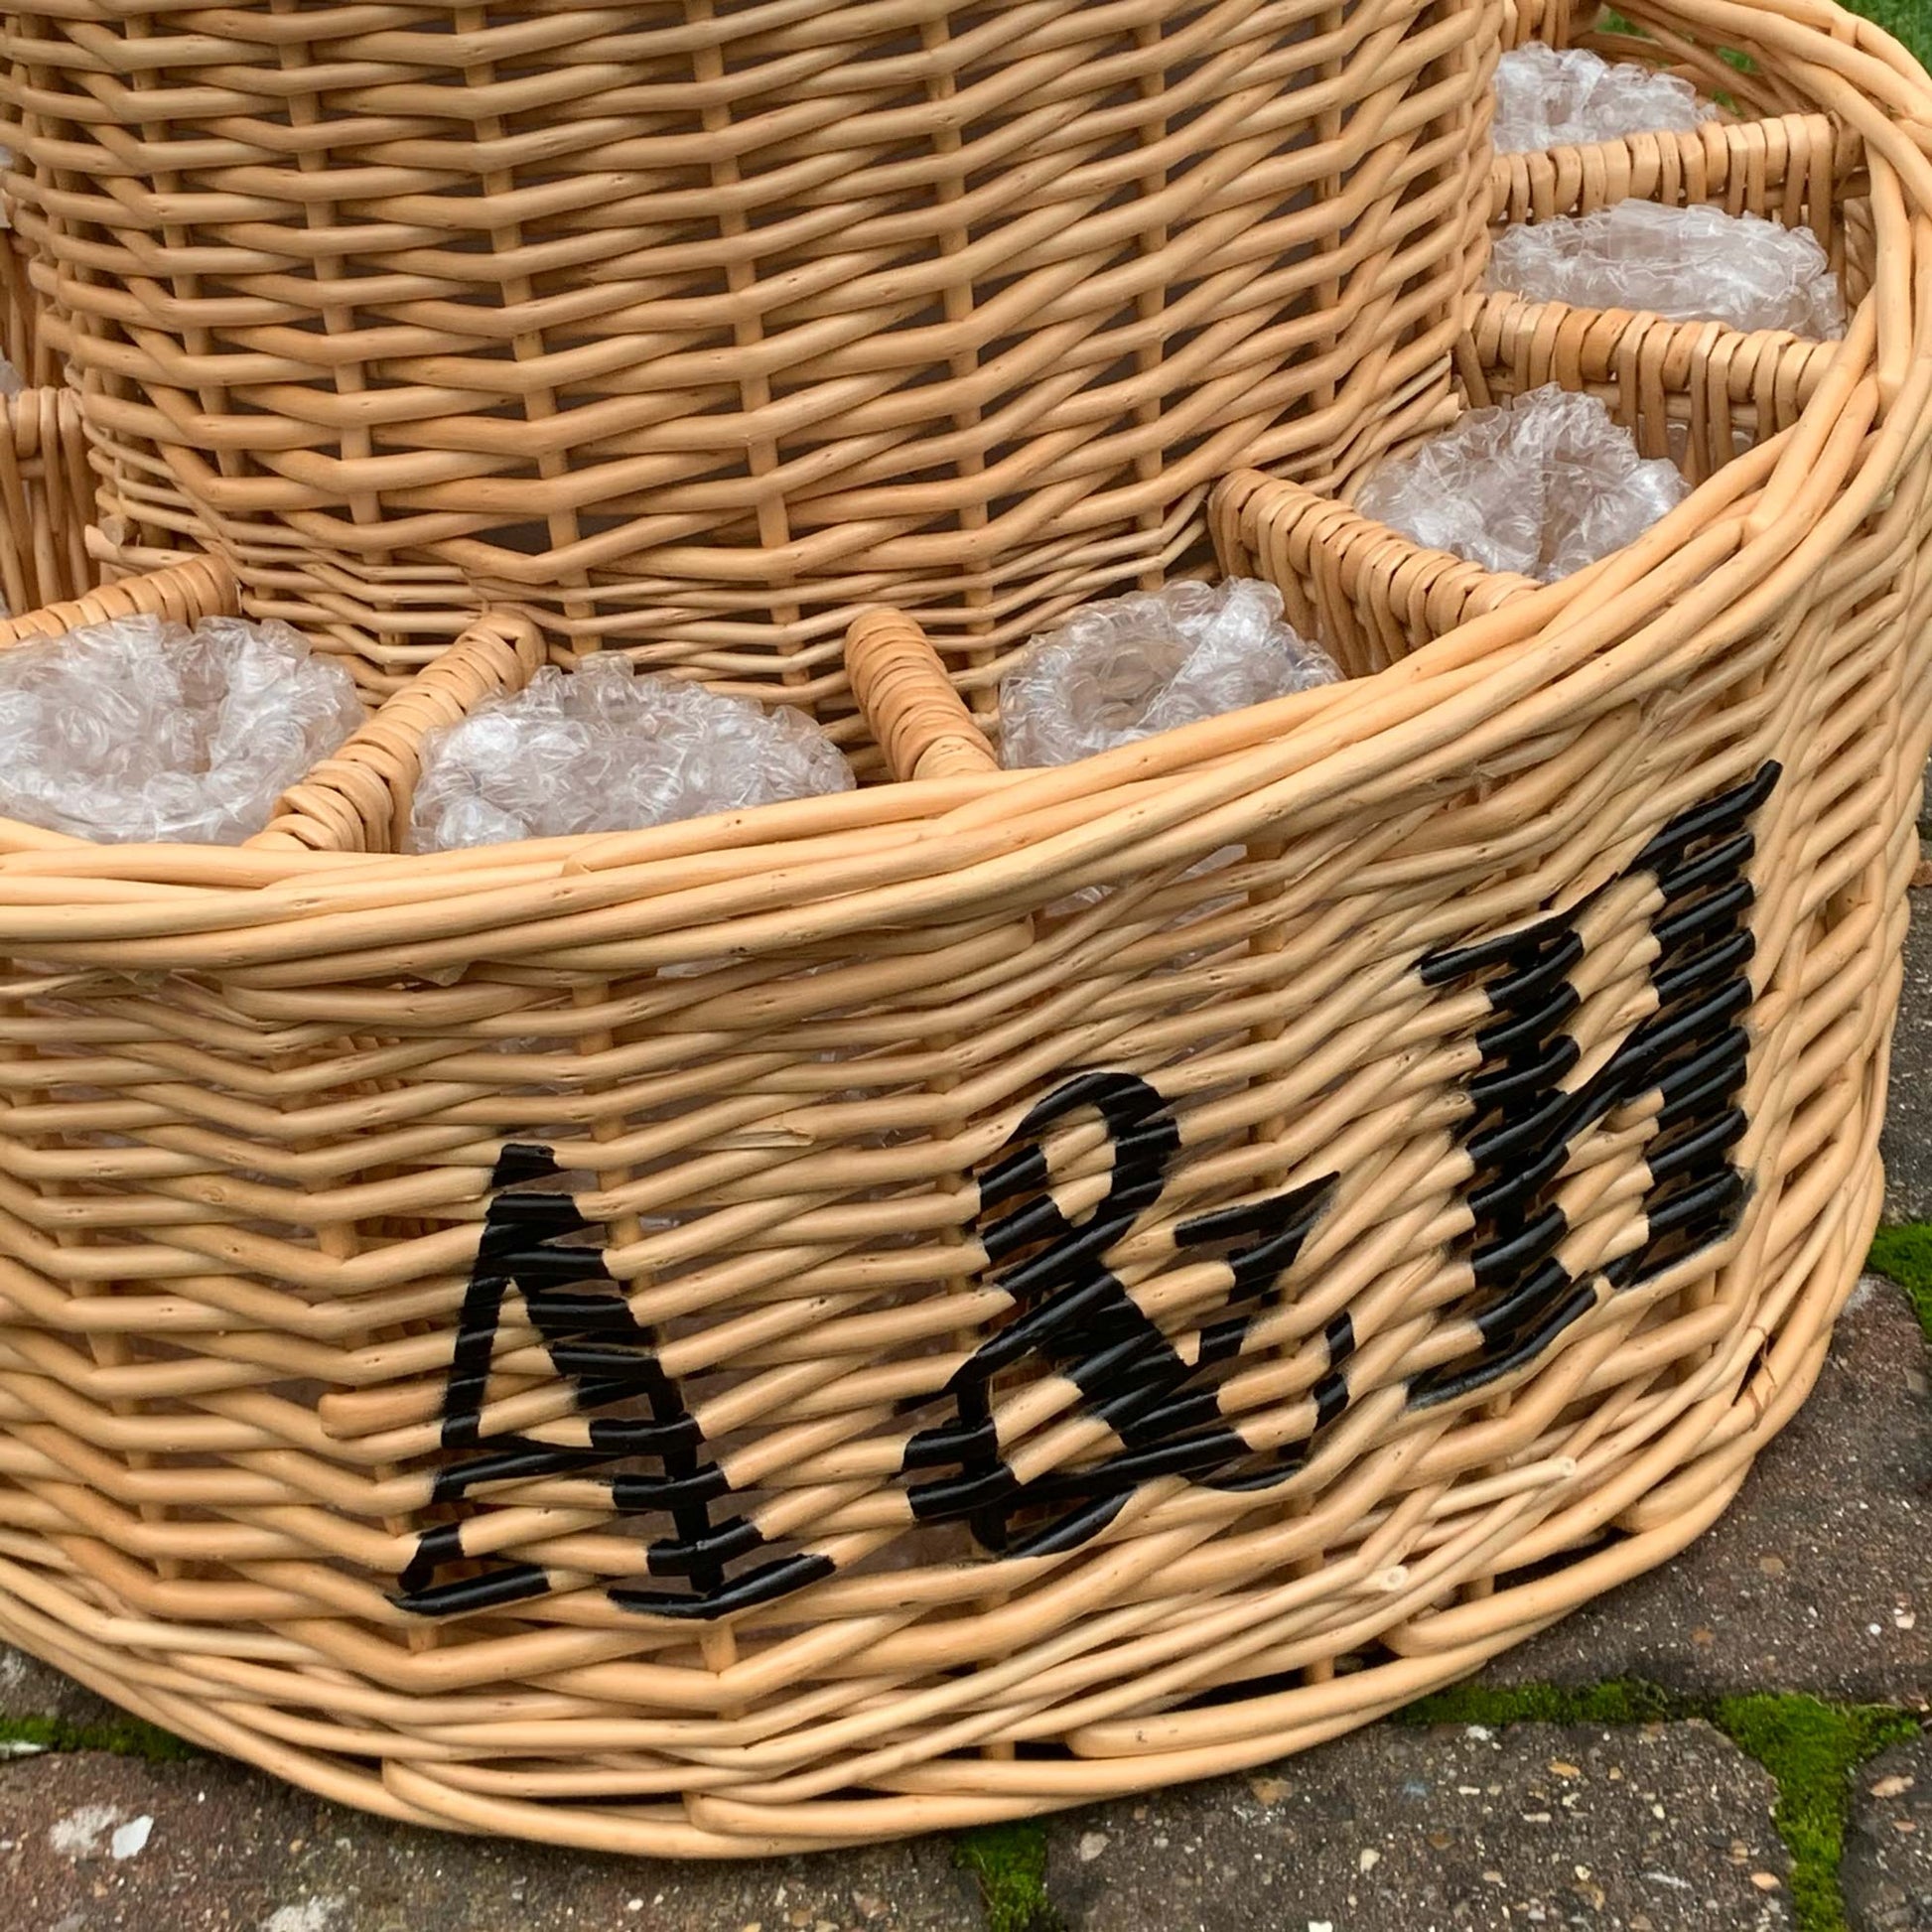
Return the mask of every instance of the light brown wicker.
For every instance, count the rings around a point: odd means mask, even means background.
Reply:
[[[93,581],[94,568],[88,561],[84,534],[93,517],[93,484],[77,397],[56,386],[51,353],[37,327],[37,305],[25,275],[24,260],[10,233],[0,230],[0,353],[31,386],[18,395],[0,395],[0,611],[27,612],[76,595]]]
[[[58,378],[51,346],[38,327],[41,303],[30,282],[24,243],[11,229],[0,230],[0,355],[10,361],[24,381],[33,386],[54,383]]]
[[[661,1856],[753,1855],[1003,1818],[1263,1762],[1388,1712],[1670,1555],[1714,1521],[1814,1379],[1877,1211],[1877,1141],[1932,688],[1932,84],[1876,30],[1812,0],[1641,2],[1644,22],[1705,47],[1747,46],[1769,106],[1838,117],[1862,156],[1870,277],[1844,345],[1740,347],[1626,318],[1544,342],[1490,305],[1457,361],[1489,393],[1548,371],[1599,389],[1708,479],[1632,547],[1551,588],[1476,583],[1278,482],[1236,479],[1216,514],[1243,557],[1358,632],[1350,680],[1046,772],[999,773],[903,617],[869,615],[850,645],[880,747],[904,782],[653,831],[415,859],[390,855],[430,727],[528,674],[534,640],[496,620],[381,712],[252,849],[92,848],[0,824],[0,1633],[180,1732],[392,1817]],[[202,564],[93,595],[191,610],[234,596]]]
[[[0,398],[0,611],[30,612],[41,606],[74,596],[93,582],[96,572],[86,549],[86,531],[93,518],[93,482],[77,395],[62,387],[38,387]]]
[[[107,515],[231,557],[257,609],[365,651],[392,683],[487,606],[524,611],[561,638],[636,644],[650,660],[819,703],[838,682],[844,625],[868,602],[905,603],[961,662],[986,662],[1048,613],[1161,568],[1199,540],[1206,487],[1243,460],[1315,482],[1441,396],[1478,231],[1485,94],[1502,0],[1027,0],[1027,5],[681,3],[637,11],[485,4],[463,13],[460,42],[442,0],[407,0],[375,21],[356,6],[79,5],[0,8],[0,137],[19,149],[18,209],[104,457]]]
[[[1772,333],[1745,334],[1711,324],[1677,324],[1644,315],[1588,312],[1498,295],[1485,298],[1457,353],[1461,400],[1468,407],[1485,407],[1549,383],[1598,396],[1648,457],[1671,457],[1694,483],[1712,479],[1737,456],[1796,426],[1842,352],[1842,345]],[[1220,567],[1231,574],[1260,576],[1282,588],[1292,623],[1325,642],[1350,676],[1370,675],[1463,622],[1532,594],[1538,586],[1527,577],[1490,573],[1455,556],[1415,545],[1337,499],[1249,471],[1230,477],[1214,493],[1210,515]]]

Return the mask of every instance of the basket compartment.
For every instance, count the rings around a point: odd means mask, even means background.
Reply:
[[[891,601],[917,611],[949,653],[997,655],[1047,615],[1199,550],[1206,487],[1244,456],[1310,479],[1330,475],[1385,423],[1441,394],[1475,256],[1483,83],[1495,54],[1499,0],[1371,0],[1314,13],[1295,0],[1163,6],[929,7],[916,26],[862,9],[676,5],[635,22],[484,7],[453,68],[446,7],[413,1],[384,29],[384,77],[365,83],[360,12],[311,8],[299,45],[270,13],[242,8],[211,39],[200,8],[170,2],[133,25],[15,7],[0,58],[0,115],[20,156],[18,219],[54,295],[59,345],[82,373],[111,515],[230,557],[257,606],[312,633],[361,630],[375,672],[393,684],[486,607],[518,612],[577,649],[615,641],[720,680],[837,692],[840,637],[858,608]],[[116,192],[65,186],[93,151]],[[314,97],[289,103],[289,61],[324,76]],[[156,130],[142,101],[164,88],[172,116]],[[287,113],[328,134],[288,146]]]
[[[1711,123],[1683,133],[1636,135],[1584,147],[1495,157],[1491,178],[1491,219],[1494,226],[1588,214],[1625,200],[1640,199],[1671,207],[1710,206],[1730,214],[1751,213],[1814,232],[1852,311],[1870,287],[1872,240],[1869,192],[1861,142],[1855,132],[1828,115],[1793,114],[1762,120]],[[1485,304],[1522,298],[1494,290],[1482,298]]]
[[[1646,457],[1669,457],[1692,483],[1701,483],[1794,424],[1835,360],[1837,347],[1770,334],[1744,335],[1713,325],[1677,325],[1644,318],[1489,299],[1457,353],[1461,400],[1466,407],[1486,407],[1549,383],[1597,396]],[[1346,502],[1248,471],[1229,478],[1216,491],[1209,512],[1219,563],[1225,574],[1258,576],[1282,589],[1291,622],[1326,643],[1349,676],[1369,676],[1471,620],[1537,592],[1530,578],[1489,571],[1449,553],[1429,549],[1353,510]]]
[[[452,721],[486,692],[520,689],[540,659],[535,634],[529,625],[510,619],[482,621],[333,754],[282,794],[265,828],[242,843],[242,849],[353,852],[396,850],[396,828],[406,823],[423,733]],[[205,618],[242,615],[239,586],[219,561],[203,558],[133,577],[0,623],[0,647],[61,636],[89,623],[147,614],[192,628]],[[74,849],[75,840],[17,826],[14,836]]]

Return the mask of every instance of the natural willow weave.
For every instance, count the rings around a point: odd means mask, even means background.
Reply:
[[[1262,1762],[1392,1710],[1676,1551],[1715,1519],[1813,1380],[1867,1242],[1932,667],[1932,86],[1880,33],[1813,1],[1688,0],[1642,13],[1669,40],[1750,53],[1750,108],[1837,116],[1831,174],[1857,318],[1835,347],[1487,302],[1455,358],[1471,402],[1551,377],[1594,390],[1706,482],[1637,545],[1553,588],[1482,580],[1286,483],[1237,476],[1216,503],[1222,546],[1330,625],[1353,679],[1048,772],[1001,774],[902,617],[855,626],[854,675],[895,768],[939,775],[650,832],[419,859],[393,857],[428,730],[531,674],[538,637],[510,617],[481,622],[236,851],[101,847],[0,826],[0,1631],[171,1728],[392,1816],[657,1855],[736,1856],[994,1819]],[[0,631],[0,643],[117,609],[218,609],[234,583],[201,562]]]
[[[85,547],[85,531],[93,516],[93,486],[77,395],[56,384],[51,355],[37,326],[38,309],[12,236],[0,231],[0,353],[31,386],[17,396],[0,395],[0,610],[23,612],[79,594],[93,579]]]
[[[19,212],[106,458],[109,514],[230,555],[260,608],[366,649],[386,673],[420,661],[486,604],[527,612],[564,639],[620,641],[740,685],[786,684],[813,701],[837,680],[844,623],[867,602],[907,602],[959,647],[988,652],[1024,638],[1041,616],[1168,563],[1198,539],[1206,487],[1243,460],[1317,481],[1442,394],[1469,269],[1500,0],[1199,0],[812,6],[784,0],[591,10],[554,0],[471,8],[455,41],[446,4],[113,7],[0,7],[0,136],[20,151]]]

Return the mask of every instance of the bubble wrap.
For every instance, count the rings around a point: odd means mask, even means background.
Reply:
[[[1157,593],[1138,593],[1089,605],[1073,613],[1059,628],[1038,635],[1002,681],[1003,761],[1014,768],[1065,763],[1171,729],[1338,679],[1339,672],[1324,650],[1308,642],[1283,621],[1283,600],[1274,586],[1237,578],[1216,586],[1181,580]]]
[[[106,842],[237,844],[265,826],[280,793],[341,745],[364,719],[352,680],[343,668],[313,655],[306,640],[285,624],[220,618],[202,621],[194,630],[143,615],[85,626],[66,636],[0,650],[0,813],[38,826]]]
[[[1630,434],[1614,423],[1600,400],[1550,385],[1528,392],[1511,404],[1468,412],[1452,427],[1410,453],[1380,464],[1355,494],[1358,510],[1430,548],[1449,551],[1485,568],[1553,582],[1632,541],[1691,492],[1689,483],[1669,460],[1640,458]]]
[[[573,674],[546,666],[519,695],[487,700],[461,723],[429,738],[414,802],[408,849],[424,853],[528,839],[638,829],[703,815],[853,788],[855,776],[843,757],[813,721],[792,708],[771,709],[661,675],[638,675],[622,653],[599,653]]]
[[[1510,227],[1495,239],[1488,285],[1539,301],[1561,301],[1578,307],[1648,312],[1673,320],[1717,320],[1741,330],[1781,330],[1818,340],[1841,338],[1847,325],[1843,299],[1815,234],[1747,213],[1734,216],[1702,205],[1677,209],[1640,200],[1627,200],[1590,214]]]
[[[1700,101],[1690,81],[1631,63],[1612,64],[1587,49],[1558,50],[1536,42],[1503,54],[1495,73],[1494,149],[1499,153],[1527,152],[1610,140],[1637,133],[1687,131],[1716,116],[1716,106]]]

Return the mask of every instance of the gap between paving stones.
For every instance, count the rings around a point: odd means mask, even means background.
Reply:
[[[1389,1721],[1412,1727],[1503,1729],[1525,1724],[1621,1727],[1701,1722],[1718,1730],[1772,1776],[1779,1792],[1773,1819],[1791,1857],[1790,1899],[1797,1932],[1845,1932],[1848,1924],[1840,1881],[1856,1772],[1878,1753],[1921,1736],[1920,1715],[1896,1707],[1835,1704],[1801,1694],[1752,1693],[1714,1698],[1678,1695],[1650,1684],[1625,1680],[1587,1688],[1462,1686],[1421,1701]],[[965,1835],[956,1843],[955,1858],[979,1880],[990,1932],[1063,1932],[1066,1922],[1047,1885],[1048,1822],[1030,1821]],[[1291,1901],[1285,1901],[1284,1927],[1302,1932]]]

